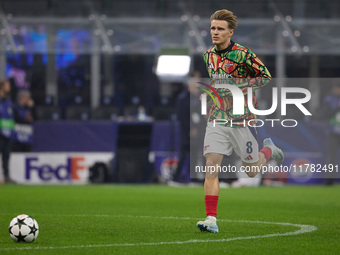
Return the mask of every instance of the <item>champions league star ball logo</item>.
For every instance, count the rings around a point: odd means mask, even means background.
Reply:
[[[18,242],[23,242],[30,243],[34,241],[38,236],[39,232],[39,227],[37,221],[28,215],[22,214],[12,219],[12,220],[9,225],[9,234],[13,241]]]

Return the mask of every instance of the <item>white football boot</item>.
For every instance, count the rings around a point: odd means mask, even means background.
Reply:
[[[203,221],[201,221],[197,222],[197,227],[201,232],[205,232],[218,233],[218,227],[216,223],[216,218],[211,216],[209,216]]]
[[[263,147],[267,147],[271,149],[272,153],[271,158],[278,162],[278,163],[282,163],[284,159],[284,155],[282,151],[282,150],[277,147],[276,146],[271,139],[272,138],[265,138],[263,142]]]

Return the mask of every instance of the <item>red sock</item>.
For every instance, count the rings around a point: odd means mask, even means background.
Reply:
[[[272,154],[272,150],[268,147],[263,147],[262,151],[261,149],[260,152],[264,154],[266,161],[267,162],[268,162]]]
[[[218,196],[205,195],[205,202],[206,212],[207,216],[211,216],[216,217],[217,213]]]

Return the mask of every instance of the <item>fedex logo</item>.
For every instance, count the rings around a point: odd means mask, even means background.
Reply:
[[[30,180],[33,174],[38,176],[41,180],[45,181],[49,181],[55,179],[62,181],[71,180],[80,180],[83,172],[86,168],[84,164],[86,159],[82,156],[73,156],[66,159],[66,164],[56,165],[58,166],[52,166],[49,164],[45,164],[39,163],[38,157],[27,157],[25,160],[25,179]]]

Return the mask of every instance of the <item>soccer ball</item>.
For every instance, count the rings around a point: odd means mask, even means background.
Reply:
[[[16,242],[25,242],[29,243],[34,241],[37,237],[39,233],[39,227],[37,221],[28,215],[22,214],[12,219],[9,226],[9,233],[11,238]]]

